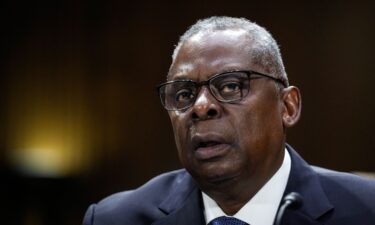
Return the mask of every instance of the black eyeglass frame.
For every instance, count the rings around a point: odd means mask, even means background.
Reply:
[[[159,97],[164,108],[168,111],[181,111],[186,109],[190,107],[194,104],[195,100],[190,104],[182,108],[178,109],[168,109],[165,105],[160,91],[162,87],[172,83],[183,82],[190,82],[194,83],[197,90],[202,86],[207,85],[209,90],[211,94],[216,100],[220,102],[227,103],[239,101],[246,97],[248,93],[244,96],[239,99],[231,100],[226,100],[218,99],[211,89],[210,86],[210,82],[216,78],[223,75],[237,72],[240,73],[245,73],[247,76],[249,81],[251,80],[250,78],[252,74],[257,75],[258,75],[262,77],[268,78],[274,81],[284,86],[282,87],[288,87],[287,83],[283,80],[279,78],[274,77],[270,75],[265,74],[251,70],[233,70],[235,71],[231,71],[215,74],[208,79],[204,81],[198,82],[191,80],[174,80],[162,83],[156,87]]]

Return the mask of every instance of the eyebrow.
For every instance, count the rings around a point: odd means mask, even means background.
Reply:
[[[188,78],[187,74],[176,74],[178,75],[173,75],[173,80],[171,75],[168,77],[170,78],[169,81],[178,80],[187,80],[192,81],[192,79]]]
[[[191,81],[195,81],[191,79],[189,79],[187,74],[182,73],[178,73],[174,75],[173,74],[173,79],[168,79],[167,81],[182,80]],[[242,69],[240,69],[237,67],[229,67],[221,71],[210,75],[208,78],[209,79],[213,76],[220,74],[232,72],[238,71],[242,71]],[[168,74],[168,77],[171,78],[172,75]]]

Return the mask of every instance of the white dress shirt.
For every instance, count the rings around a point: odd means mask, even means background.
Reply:
[[[282,165],[278,170],[264,186],[234,215],[232,216],[245,222],[251,225],[272,225],[278,209],[281,200],[286,187],[288,178],[290,173],[291,165],[291,161],[290,156],[287,150],[285,149],[284,159]],[[227,216],[213,199],[203,192],[202,192],[204,207],[204,211],[206,223],[207,224],[217,217],[223,216]]]

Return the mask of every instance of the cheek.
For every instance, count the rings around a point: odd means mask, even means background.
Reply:
[[[235,128],[236,132],[236,136],[240,138],[240,141],[245,142],[256,139],[256,137],[261,134],[260,133],[262,129],[263,119],[260,115],[261,113],[257,110],[253,110],[254,106],[248,105],[243,105],[238,109],[234,109],[234,113],[232,113],[232,121],[234,121],[232,125]],[[246,110],[242,109],[246,106]]]
[[[233,118],[234,121],[233,126],[236,127],[236,136],[241,138],[239,139],[239,143],[242,147],[249,146],[254,150],[261,149],[271,141],[274,137],[275,133],[279,133],[279,128],[282,129],[282,122],[279,117],[280,115],[274,104],[266,104],[259,102],[254,102],[254,104],[248,103],[246,110],[242,110],[241,113],[237,113]]]
[[[184,117],[181,113],[171,112],[169,114],[173,130],[175,141],[179,154],[181,155],[182,150],[182,146],[184,146],[186,142],[187,136],[186,137],[187,131],[187,130],[186,126],[184,122]]]

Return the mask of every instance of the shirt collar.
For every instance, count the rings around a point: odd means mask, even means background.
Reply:
[[[285,149],[284,159],[282,165],[278,170],[264,186],[232,217],[234,217],[252,225],[272,225],[278,209],[279,204],[281,200],[286,187],[288,178],[290,173],[291,165],[291,159],[289,154],[287,150]],[[204,211],[206,222],[207,224],[217,217],[223,216],[227,216],[213,199],[203,192],[202,192],[204,207]]]

